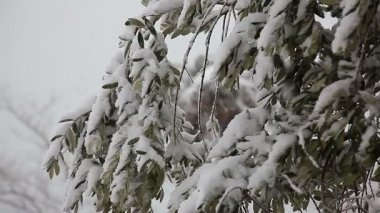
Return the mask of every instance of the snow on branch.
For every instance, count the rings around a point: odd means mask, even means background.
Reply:
[[[52,176],[58,173],[63,157],[70,160],[65,209],[77,211],[83,197],[92,196],[97,212],[152,212],[152,200],[162,201],[165,196],[164,182],[174,186],[168,205],[169,212],[247,212],[248,207],[253,206],[254,211],[284,212],[284,202],[301,211],[306,210],[311,202],[319,212],[342,211],[348,208],[364,211],[378,210],[376,194],[371,186],[380,181],[379,156],[379,99],[379,24],[378,1],[357,0],[325,1],[260,0],[256,1],[242,0],[142,0],[146,7],[140,16],[127,19],[120,43],[121,52],[114,58],[103,79],[102,87],[96,97],[77,111],[64,117],[61,128],[56,132],[46,156],[45,167]],[[169,39],[192,35],[179,70],[167,55],[170,47],[166,43]],[[191,72],[188,63],[190,52],[200,33],[206,33],[205,52],[201,66]],[[338,21],[331,30],[323,27],[315,17],[335,16]],[[221,42],[211,40],[218,26],[222,26]],[[354,205],[349,198],[356,196],[363,198]],[[189,75],[190,82],[183,81],[185,72]],[[209,49],[214,55],[209,58]],[[363,202],[367,199],[369,207]]]

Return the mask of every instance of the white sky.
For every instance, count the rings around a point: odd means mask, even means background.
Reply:
[[[0,83],[9,85],[12,90],[22,94],[28,94],[38,99],[47,95],[56,95],[63,96],[75,94],[79,97],[87,93],[99,84],[102,74],[111,58],[116,51],[118,40],[118,35],[122,32],[123,24],[127,17],[136,15],[142,8],[137,1],[117,0],[21,0],[1,0],[0,7],[0,71],[1,77]]]

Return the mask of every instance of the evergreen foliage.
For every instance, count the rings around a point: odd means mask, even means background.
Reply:
[[[69,174],[64,208],[77,210],[83,196],[94,196],[98,212],[150,212],[152,199],[162,199],[165,176],[176,185],[168,205],[169,212],[246,212],[251,203],[255,212],[284,212],[284,204],[290,204],[296,212],[313,205],[319,212],[339,212],[346,210],[361,212],[380,210],[377,196],[380,173],[377,162],[380,154],[379,112],[380,108],[380,13],[379,0],[148,0],[142,0],[146,7],[141,16],[127,19],[125,33],[119,38],[122,51],[114,60],[104,76],[103,85],[96,98],[76,111],[66,116],[52,141],[44,165],[51,176],[57,175],[64,162],[68,162]],[[199,33],[206,33],[206,56],[200,74],[202,82],[199,86],[201,92],[206,70],[217,85],[229,90],[239,90],[241,73],[251,75],[250,83],[256,90],[255,107],[244,110],[233,118],[224,131],[219,126],[213,103],[209,119],[201,116],[198,120],[206,119],[206,128],[197,130],[185,119],[186,112],[177,105],[183,78],[187,74],[187,57]],[[173,66],[167,57],[168,50],[165,40],[186,35],[193,36],[179,70]],[[222,22],[222,40],[216,49],[209,49],[210,40],[217,22]],[[315,19],[326,15],[336,16],[337,22],[331,30],[325,28]],[[212,70],[205,69],[209,59],[209,51],[214,53]],[[202,103],[202,91],[198,99],[199,107]],[[214,137],[205,137],[209,133]]]

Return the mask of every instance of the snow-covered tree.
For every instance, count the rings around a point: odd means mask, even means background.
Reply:
[[[313,204],[319,212],[340,212],[346,210],[361,212],[373,212],[380,209],[378,160],[380,153],[379,113],[380,109],[380,15],[379,0],[142,0],[146,7],[140,16],[128,19],[125,24],[125,33],[120,36],[120,52],[113,60],[103,79],[103,85],[96,98],[63,118],[46,155],[45,166],[51,176],[59,173],[59,166],[65,159],[69,164],[69,175],[64,208],[77,210],[83,197],[93,197],[97,210],[104,212],[152,212],[151,200],[163,198],[162,185],[166,176],[175,186],[168,204],[169,212],[246,212],[251,205],[255,212],[283,212],[286,204],[300,211]],[[255,89],[253,100],[256,106],[243,110],[231,120],[225,130],[221,129],[215,111],[217,104],[211,104],[209,117],[202,116],[205,75],[214,80],[216,87],[232,92],[240,89],[242,74],[245,82]],[[192,125],[186,118],[186,111],[179,107],[178,102],[184,88],[183,80],[188,74],[188,56],[199,33],[206,33],[204,67],[197,73],[200,77],[198,102],[197,125]],[[185,35],[192,36],[181,66],[178,70],[168,59],[166,40]],[[323,19],[325,15],[336,17],[337,22],[330,31],[321,25],[316,18]],[[211,39],[216,26],[222,27],[221,42],[210,48]],[[219,96],[216,88],[213,100],[209,103],[217,103]],[[212,69],[205,69],[211,59]],[[205,129],[200,127],[205,122]]]
[[[9,87],[0,85],[1,89],[8,88],[7,93],[5,89],[0,92],[0,112],[4,119],[7,117],[3,115],[10,115],[16,122],[23,126],[14,129],[14,133],[21,140],[12,141],[13,146],[7,143],[7,130],[2,128],[2,138],[1,142],[2,148],[0,152],[0,212],[14,212],[43,213],[56,212],[60,210],[61,203],[57,191],[52,191],[53,182],[46,185],[47,177],[40,173],[39,169],[41,160],[37,157],[44,153],[49,145],[50,141],[46,130],[49,122],[45,119],[41,119],[38,115],[44,115],[47,119],[50,112],[51,101],[45,106],[39,107],[35,107],[33,103],[20,98],[13,94],[9,94]],[[28,159],[27,163],[23,162],[22,152],[18,149],[14,151],[14,147],[23,147],[28,144],[21,142],[26,141],[30,144],[30,149],[27,150]],[[21,99],[16,102],[15,99]],[[60,168],[64,171],[66,169]]]

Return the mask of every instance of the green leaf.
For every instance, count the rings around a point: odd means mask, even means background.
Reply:
[[[177,29],[172,33],[171,38],[172,39],[173,39],[177,37],[182,34],[181,32],[182,30],[181,29]]]
[[[132,145],[138,142],[140,138],[136,137],[137,138],[134,138],[128,141],[127,143],[128,145]]]
[[[147,6],[151,0],[141,0],[142,5]]]
[[[132,61],[134,62],[138,62],[143,60],[143,58],[133,58]]]
[[[143,17],[143,19],[145,23],[145,25],[152,34],[156,37],[157,35],[157,33],[154,27],[154,26],[147,18]]]
[[[317,4],[315,4],[315,14],[320,17],[322,18],[326,17],[324,15],[323,9]]]
[[[49,175],[49,178],[52,179],[54,175],[54,169],[52,166],[48,171]]]
[[[323,4],[330,6],[334,5],[336,2],[336,0],[321,0],[319,1],[322,5]]]
[[[380,167],[378,167],[373,174],[372,178],[370,179],[377,182],[380,182]]]
[[[77,201],[71,208],[72,211],[73,209],[74,213],[76,213],[78,212],[79,205]]]
[[[178,79],[179,78],[174,78],[174,82],[175,82],[177,88],[181,87],[180,86],[180,83]]]
[[[142,32],[138,32],[138,42],[140,47],[143,48],[144,48],[144,39],[141,33]]]
[[[373,93],[375,94],[380,91],[380,84],[375,84],[373,88]]]
[[[169,65],[169,66],[171,70],[175,75],[180,76],[181,72],[176,68],[173,66]]]
[[[77,144],[77,140],[76,135],[73,131],[72,129],[69,129],[66,134],[66,138],[69,144],[69,147],[70,151],[74,151],[74,147],[75,148]]]
[[[316,92],[321,91],[321,89],[325,87],[327,79],[327,78],[328,77],[324,76],[318,79],[314,82],[313,82],[311,86],[308,90],[308,91],[312,92]]]
[[[277,101],[277,98],[274,94],[271,99],[271,104],[272,106],[276,105]]]
[[[147,152],[139,150],[136,150],[136,153],[140,155],[145,155]]]
[[[272,78],[266,77],[265,78],[264,83],[264,87],[268,90],[270,90],[273,84]]]
[[[282,69],[278,69],[275,74],[275,79],[273,80],[276,80],[272,83],[277,83],[283,79],[287,74],[285,70],[286,69],[280,68]]]
[[[117,87],[118,86],[118,82],[114,82],[112,83],[106,84],[101,87],[104,89],[112,89]]]
[[[142,87],[142,81],[143,80],[139,79],[135,81],[133,85],[133,88],[138,91],[141,91]]]
[[[283,213],[285,212],[284,207],[283,201],[280,197],[279,199],[273,199],[272,204],[273,212],[279,213]]]
[[[198,14],[202,14],[202,5],[201,1],[197,1],[196,4],[196,13]]]
[[[163,101],[160,101],[158,105],[158,109],[161,110],[163,105]]]
[[[315,190],[313,191],[313,195],[312,195],[315,200],[317,201],[321,201],[322,199],[322,195],[321,191]]]
[[[166,36],[167,35],[173,32],[176,28],[176,26],[174,25],[169,25],[169,26],[165,28],[162,32],[162,34]]]
[[[277,54],[274,54],[272,57],[274,65],[275,68],[279,69],[284,67],[281,57]]]
[[[56,175],[59,175],[60,171],[60,168],[57,160],[54,164],[54,170]]]
[[[368,104],[376,104],[378,101],[374,96],[366,91],[359,91],[360,97]]]
[[[53,137],[52,137],[50,141],[52,142],[57,139],[61,137],[63,137],[63,135],[57,135]]]
[[[72,119],[64,119],[62,120],[61,120],[57,123],[61,123],[75,121]]]
[[[129,18],[125,24],[126,25],[132,25],[136,26],[140,28],[145,27],[144,23],[141,21],[137,19],[133,18]]]
[[[361,176],[360,173],[348,173],[350,174],[346,174],[343,178],[343,185],[347,186],[349,185],[353,185],[357,179]]]
[[[164,197],[164,192],[162,188],[161,187],[158,193],[155,198],[158,199],[160,203],[161,203]]]
[[[160,62],[165,58],[167,53],[165,49],[160,49],[162,50],[155,51],[154,53],[158,61]]]
[[[264,6],[262,7],[264,7],[268,6],[271,1],[272,0],[265,0],[262,5]]]

